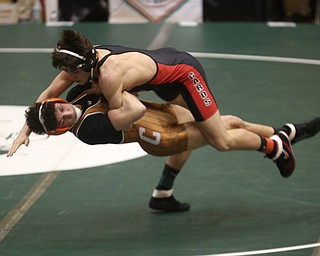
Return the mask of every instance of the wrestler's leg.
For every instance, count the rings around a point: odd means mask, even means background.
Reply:
[[[259,150],[261,145],[261,140],[260,136],[244,129],[237,129],[227,130],[224,125],[224,123],[220,115],[219,111],[218,111],[206,120],[202,122],[197,123],[198,126],[202,133],[205,137],[208,143],[215,148],[220,151],[243,150]]]
[[[259,135],[243,128],[237,129],[227,130],[225,126],[224,122],[220,115],[219,110],[212,116],[205,121],[197,123],[198,127],[205,138],[208,144],[214,147],[219,151],[242,150],[258,150],[261,148],[262,144],[261,140],[267,140],[263,143],[269,143],[268,151],[264,153],[270,154],[273,150],[273,140],[263,138]],[[178,113],[179,122],[185,122],[189,117],[190,118],[187,112],[183,112],[179,107],[174,110]],[[177,98],[170,102],[181,106],[186,107],[185,101],[180,94]],[[200,147],[197,145],[193,145],[189,147],[190,149]],[[250,126],[252,128],[259,129],[262,127],[256,127]],[[182,119],[179,116],[186,116],[186,118]],[[183,113],[184,115],[180,114]]]
[[[320,132],[320,117],[317,117],[306,122],[298,123],[287,123],[279,127],[274,128],[270,126],[253,123],[245,121],[240,118],[236,116],[230,115],[225,115],[221,117],[227,130],[234,129],[242,128],[265,137],[270,137],[275,134],[281,131],[285,132],[291,140],[291,144],[293,144],[306,139],[310,138],[314,136]]]
[[[294,167],[294,157],[288,139],[285,134],[280,135],[272,138],[262,136],[242,128],[238,129],[227,130],[224,125],[223,121],[215,104],[207,108],[203,105],[203,101],[197,96],[200,96],[190,91],[190,94],[186,93],[183,97],[181,95],[175,98],[172,102],[181,106],[186,107],[186,100],[190,101],[190,106],[193,106],[194,112],[197,116],[193,117],[200,119],[197,111],[202,112],[202,116],[207,116],[206,120],[197,122],[197,124],[208,144],[220,151],[243,150],[258,150],[266,154],[270,158],[274,160],[278,159],[282,153],[283,139],[286,147],[290,154],[290,165]],[[205,85],[204,79],[202,82],[202,86],[206,89],[209,102],[215,103],[213,96],[210,95],[210,90]],[[199,104],[199,108],[195,110],[194,104]],[[277,166],[282,160],[284,159],[279,159]],[[286,164],[282,163],[280,169],[285,165]],[[286,169],[290,169],[290,173],[292,168],[283,168]],[[208,117],[208,113],[213,115]],[[201,80],[201,77],[197,77]]]
[[[192,151],[186,151],[181,153],[174,155],[168,157],[158,184],[154,190],[151,198],[149,202],[149,206],[151,209],[164,211],[169,212],[188,211],[190,208],[190,204],[186,203],[182,203],[176,200],[173,194],[173,189],[174,181],[188,159]]]
[[[221,118],[223,122],[225,127],[227,130],[238,129],[244,129],[257,134],[267,137],[271,137],[275,132],[274,128],[270,126],[259,124],[248,122],[236,116],[230,115],[222,115]]]
[[[178,105],[172,105],[172,106],[177,117],[178,123],[183,123],[187,129],[188,135],[188,149],[195,149],[208,144],[208,143],[194,121],[194,118],[192,114],[189,110],[182,106],[184,102],[183,98],[179,95],[175,100],[170,103],[180,104]],[[230,115],[225,115],[220,117],[226,130],[238,129],[242,129],[261,135],[265,137],[271,137],[274,133],[274,129],[269,126],[261,125],[247,122],[236,116]]]
[[[189,210],[190,206],[188,203],[181,203],[174,198],[173,193],[173,189],[174,181],[188,159],[192,151],[187,151],[174,155],[168,157],[158,184],[154,190],[148,206],[152,209],[166,211],[185,211]],[[190,112],[183,108],[177,106],[174,108],[177,115],[179,123],[188,122],[184,123],[188,134],[188,149],[195,149],[208,144],[195,122],[192,122],[193,118]],[[265,133],[270,132],[267,126],[261,126],[248,123],[235,116],[223,116],[222,119],[226,129],[232,130],[230,129],[248,128]]]
[[[198,122],[198,126],[210,145],[220,151],[243,150],[256,150],[265,153],[266,157],[273,160],[279,169],[281,176],[286,177],[291,176],[295,168],[295,160],[291,146],[290,140],[286,133],[281,131],[276,135],[269,138],[256,134],[244,129],[238,129],[226,130],[226,129],[218,111],[203,122]]]
[[[165,165],[162,175],[162,176],[156,188],[156,189],[161,190],[165,190],[169,193],[163,193],[163,196],[171,196],[172,194],[172,190],[174,183],[175,179],[179,173],[188,159],[192,151],[186,151],[181,153],[170,156],[168,156]],[[158,195],[159,198],[162,195]]]
[[[181,203],[174,198],[173,193],[173,189],[174,181],[188,159],[192,151],[187,151],[182,153],[174,155],[168,157],[158,184],[154,190],[148,206],[152,209],[166,211],[185,211],[189,210],[190,206],[188,203]],[[177,106],[174,108],[177,115],[179,123],[184,123],[188,134],[188,149],[195,149],[208,144],[205,138],[194,121],[193,117],[189,111],[183,108]],[[225,128],[230,130],[233,129],[251,129],[255,131],[258,131],[266,135],[271,136],[273,132],[273,129],[267,126],[257,125],[246,122],[239,118],[234,116],[223,116],[222,118]]]

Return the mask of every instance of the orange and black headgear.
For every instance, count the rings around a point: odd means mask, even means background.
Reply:
[[[50,98],[43,101],[42,102],[39,109],[39,113],[38,115],[39,121],[43,128],[46,134],[47,133],[49,135],[60,135],[70,130],[73,127],[61,127],[57,128],[54,130],[48,130],[45,124],[45,121],[43,117],[42,116],[42,109],[45,103],[49,102],[60,103],[69,103],[65,100],[60,98]]]

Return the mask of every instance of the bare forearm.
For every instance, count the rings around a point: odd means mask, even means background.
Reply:
[[[118,130],[122,130],[126,131],[130,129],[133,123],[141,118],[144,114],[146,110],[146,107],[134,96],[127,92],[123,92],[123,96],[122,105],[120,108],[109,110],[108,115],[113,126]]]

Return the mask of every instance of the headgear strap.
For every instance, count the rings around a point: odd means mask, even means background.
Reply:
[[[80,55],[77,53],[64,49],[62,49],[56,48],[57,53],[58,52],[65,53],[78,58],[82,60],[86,60],[86,59],[85,57]]]
[[[78,64],[76,67],[77,68],[81,68],[83,71],[90,72],[94,66],[95,66],[98,59],[95,49],[93,48],[87,53],[86,57],[74,52],[69,50],[56,48],[55,51],[60,53],[64,53],[75,57],[79,59],[83,60],[83,63]],[[61,70],[65,69],[68,73],[68,67],[60,67]]]
[[[47,133],[48,133],[47,129],[44,123],[45,122],[43,117],[42,116],[42,110],[44,103],[45,102],[42,102],[40,107],[39,110],[39,121],[43,128],[46,134]]]

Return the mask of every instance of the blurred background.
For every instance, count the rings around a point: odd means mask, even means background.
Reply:
[[[152,214],[148,208],[148,202],[162,171],[164,158],[149,155],[133,160],[107,165],[87,167],[88,162],[98,156],[103,160],[118,152],[99,150],[101,155],[93,153],[85,157],[74,150],[78,148],[65,140],[54,147],[47,144],[47,138],[32,138],[29,147],[22,146],[14,158],[4,156],[24,123],[24,111],[52,81],[59,71],[51,67],[51,52],[59,37],[60,32],[70,26],[96,44],[113,44],[152,49],[163,47],[173,47],[191,53],[198,58],[205,70],[213,93],[223,114],[234,114],[250,121],[278,126],[286,122],[301,122],[312,119],[320,113],[319,67],[320,63],[319,0],[24,0],[0,0],[0,25],[0,35],[0,61],[1,77],[0,92],[0,170],[8,176],[0,176],[0,256],[89,256],[113,255],[130,256],[180,256],[249,251],[315,243],[320,243],[320,196],[319,183],[320,177],[319,136],[294,146],[298,169],[290,179],[281,179],[272,161],[263,160],[263,156],[254,152],[242,151],[224,153],[216,152],[205,147],[194,152],[175,184],[175,194],[179,200],[190,202],[193,210],[185,214]],[[320,256],[320,247],[271,255],[278,256]],[[139,95],[146,100],[159,101],[155,94],[146,92]],[[14,176],[11,171],[19,168],[24,174],[30,169],[34,174]],[[81,164],[71,171],[58,171],[74,164]],[[23,202],[31,202],[35,198],[34,205],[28,209]],[[44,165],[49,173],[36,173]],[[21,219],[17,222],[11,221],[16,215]],[[80,157],[79,162],[70,157]]]
[[[168,21],[169,22],[226,22],[230,21],[251,22],[264,22],[269,21],[292,22],[299,22],[319,24],[320,0],[0,0],[0,24],[12,24],[34,22],[50,24],[55,24],[63,22],[98,22],[121,23],[140,23]]]

